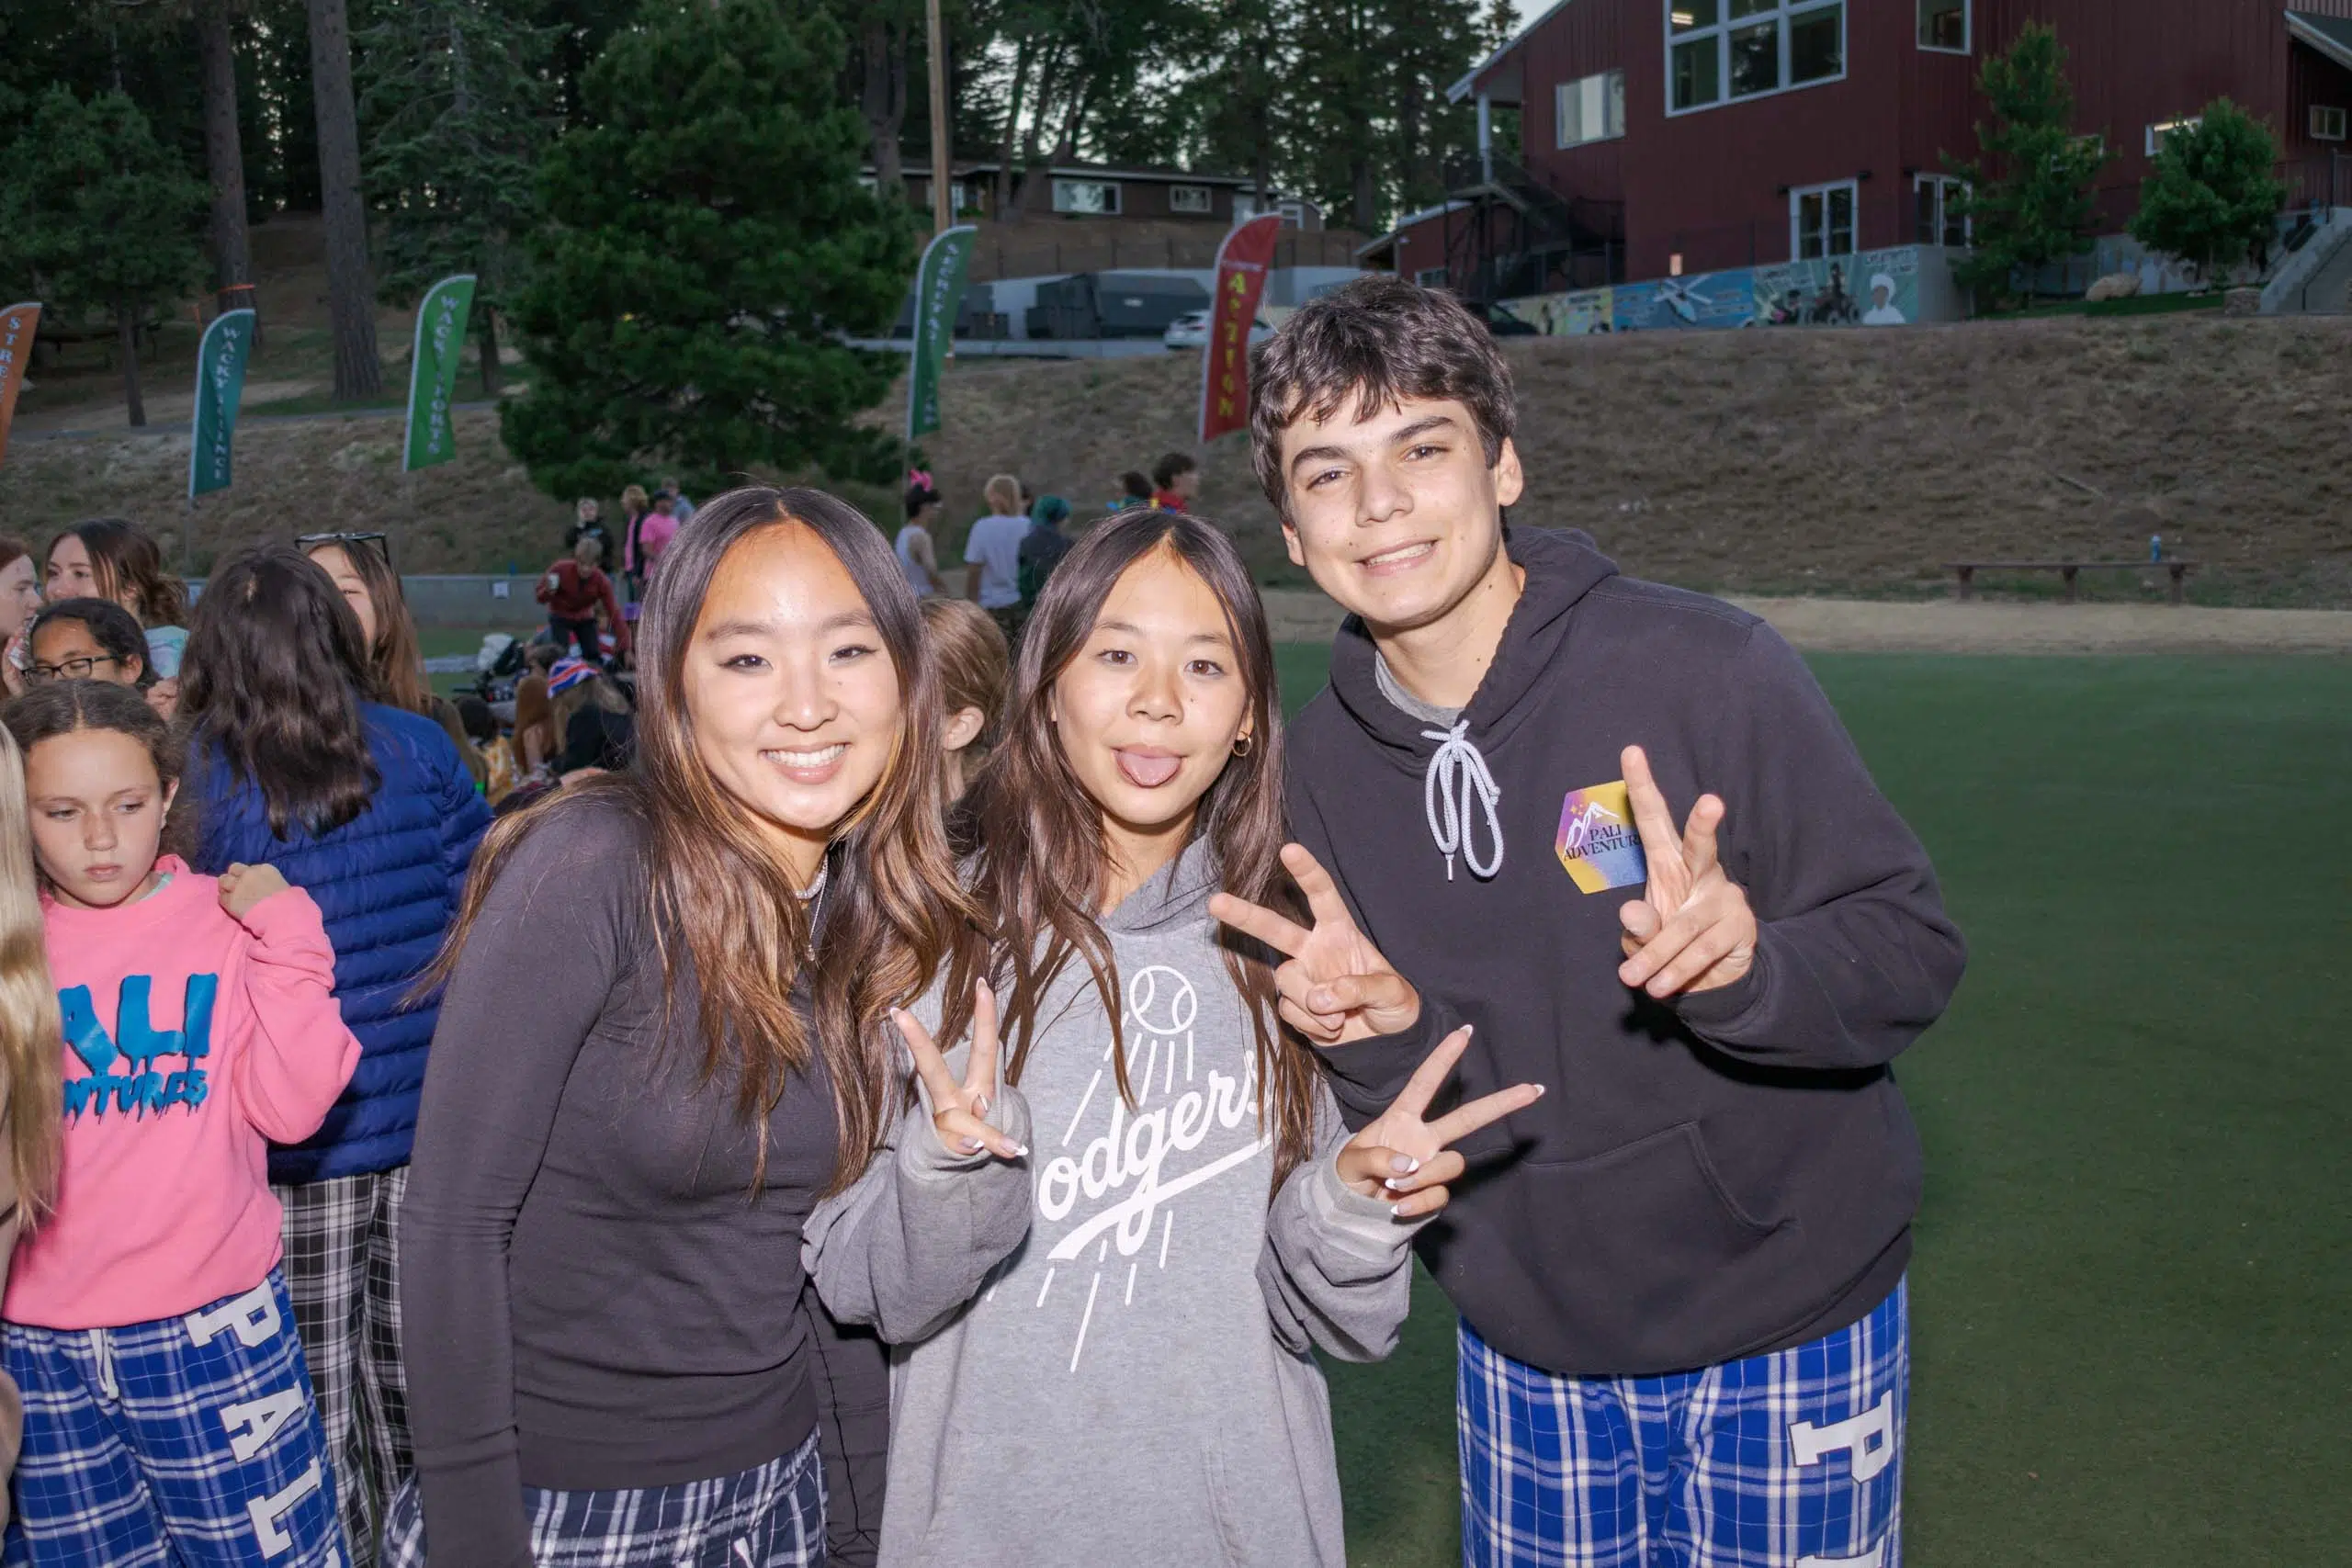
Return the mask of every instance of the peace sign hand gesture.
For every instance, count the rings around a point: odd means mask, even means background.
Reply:
[[[1399,1219],[1421,1219],[1440,1212],[1451,1198],[1446,1184],[1460,1178],[1465,1170],[1464,1157],[1447,1146],[1476,1131],[1534,1103],[1545,1091],[1540,1084],[1521,1084],[1465,1104],[1431,1122],[1422,1119],[1431,1101],[1465,1049],[1472,1031],[1466,1026],[1453,1032],[1424,1061],[1383,1115],[1358,1133],[1340,1152],[1337,1170],[1341,1180],[1362,1196],[1393,1198],[1392,1211]]]
[[[1716,833],[1726,810],[1721,797],[1706,793],[1695,804],[1679,835],[1641,747],[1625,747],[1621,758],[1631,807],[1646,861],[1648,878],[1642,898],[1621,908],[1625,960],[1619,971],[1622,982],[1661,999],[1681,993],[1716,989],[1740,980],[1753,965],[1758,926],[1743,889],[1730,880],[1718,860]]]
[[[1304,927],[1276,912],[1221,892],[1211,898],[1211,916],[1283,954],[1287,961],[1275,969],[1279,1016],[1317,1045],[1330,1046],[1399,1032],[1418,1022],[1421,1008],[1419,993],[1360,931],[1329,874],[1305,847],[1293,842],[1282,850],[1282,861],[1307,899],[1313,926]]]
[[[1006,1162],[1027,1156],[1028,1148],[984,1120],[997,1088],[996,1078],[999,1050],[996,1009],[991,989],[983,982],[976,982],[974,992],[973,1041],[964,1080],[958,1084],[944,1056],[922,1024],[909,1010],[894,1009],[892,1017],[913,1058],[916,1073],[926,1093],[936,1135],[943,1149],[961,1159],[985,1151]]]

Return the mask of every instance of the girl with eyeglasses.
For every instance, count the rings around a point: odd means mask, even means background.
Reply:
[[[26,637],[28,655],[24,676],[30,687],[59,680],[88,680],[136,688],[158,715],[169,723],[176,712],[176,682],[168,686],[160,682],[148,660],[148,648],[139,623],[128,611],[107,600],[77,597],[52,604],[34,616]]]

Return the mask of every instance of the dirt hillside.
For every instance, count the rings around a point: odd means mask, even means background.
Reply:
[[[1631,570],[1723,592],[1905,596],[1939,592],[1951,558],[2143,558],[2150,533],[2208,567],[2194,596],[2216,604],[2352,606],[2352,319],[2224,321],[2202,315],[2133,321],[2061,320],[1883,333],[1823,330],[1511,341],[1531,486],[1518,522],[1587,528]],[[237,488],[206,502],[195,520],[199,561],[228,543],[303,528],[390,527],[410,570],[483,570],[548,555],[563,515],[497,446],[493,415],[459,414],[460,460],[403,482],[397,471],[398,420],[255,421],[240,432]],[[1173,355],[1094,362],[958,362],[944,394],[948,430],[924,445],[961,530],[989,474],[1007,468],[1087,512],[1110,497],[1119,471],[1189,446],[1199,362]],[[184,433],[34,438],[21,432],[0,469],[0,531],[37,532],[74,515],[122,512],[168,531],[178,525],[187,457]],[[1238,436],[1205,452],[1202,510],[1232,525],[1269,582],[1294,581]],[[2141,573],[2120,573],[2093,590],[2106,598],[2153,594]]]

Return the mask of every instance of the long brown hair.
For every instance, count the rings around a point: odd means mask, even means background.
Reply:
[[[307,545],[305,554],[315,562],[317,555],[329,547],[341,551],[368,591],[377,629],[366,651],[372,695],[389,705],[428,716],[433,714],[432,694],[425,676],[420,646],[400,579],[381,548],[368,540],[337,539]]]
[[[1237,897],[1272,907],[1292,901],[1279,853],[1285,840],[1281,727],[1271,639],[1262,605],[1244,563],[1224,530],[1202,518],[1134,510],[1099,523],[1057,566],[1021,638],[1001,739],[967,797],[959,822],[976,850],[974,893],[990,921],[984,939],[960,942],[950,967],[941,1039],[955,1040],[968,1021],[974,980],[1010,970],[1001,1013],[1011,1047],[1005,1077],[1017,1084],[1035,1044],[1046,990],[1073,958],[1085,962],[1111,1026],[1118,1092],[1132,1104],[1114,952],[1096,918],[1109,859],[1102,810],[1068,762],[1050,716],[1052,686],[1081,652],[1109,594],[1128,568],[1156,552],[1169,553],[1199,576],[1223,605],[1249,702],[1249,752],[1230,759],[1198,804],[1193,836],[1209,841],[1220,886]],[[1223,945],[1226,967],[1253,1021],[1261,1125],[1271,1123],[1276,1141],[1276,1186],[1312,1152],[1315,1068],[1304,1047],[1283,1034],[1277,1021],[1272,965],[1254,947],[1228,935]]]
[[[345,825],[364,812],[382,780],[368,747],[360,704],[369,673],[357,616],[323,569],[288,544],[254,547],[232,558],[215,572],[198,605],[185,655],[179,711],[193,746],[221,756],[234,783],[250,784],[263,795],[274,836],[283,841],[297,824],[316,835]]]
[[[33,863],[22,755],[13,737],[0,728],[0,1095],[5,1095],[8,1159],[23,1230],[30,1232],[53,1205],[62,1140],[60,1080],[62,1043],[59,1001],[46,963],[44,927]]]
[[[650,588],[636,644],[639,671],[636,761],[630,772],[599,776],[494,826],[476,856],[463,907],[428,986],[447,979],[495,879],[525,835],[568,814],[572,800],[621,799],[645,822],[650,922],[668,987],[677,942],[697,982],[704,1081],[734,1071],[739,1114],[756,1122],[760,1142],[755,1187],[765,1176],[767,1115],[782,1097],[789,1076],[823,1061],[841,1126],[835,1189],[855,1179],[872,1156],[899,1080],[887,1015],[928,988],[956,931],[974,917],[946,847],[936,765],[941,723],[936,671],[924,643],[916,602],[879,531],[849,504],[817,490],[745,487],[713,499],[673,544]],[[827,544],[859,589],[900,682],[900,739],[876,789],[841,827],[831,852],[820,931],[752,810],[720,787],[700,758],[683,671],[704,601],[729,550],[755,531],[805,525]],[[792,992],[806,978],[813,1002],[813,1031],[793,1007]]]
[[[80,521],[51,539],[43,565],[68,532],[80,539],[89,558],[96,595],[125,604],[146,628],[184,626],[187,611],[185,584],[165,570],[161,547],[143,528],[125,519],[108,517]]]

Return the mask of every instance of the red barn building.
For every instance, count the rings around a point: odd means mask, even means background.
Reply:
[[[1520,109],[1522,158],[1502,159],[1484,134],[1479,167],[1464,171],[1447,207],[1417,215],[1368,250],[1368,258],[1483,299],[1915,244],[1964,243],[1961,225],[1946,212],[1946,157],[1974,154],[1974,125],[1989,114],[1974,83],[1984,56],[2006,49],[2030,19],[2053,24],[2067,52],[2081,130],[2101,135],[2119,157],[2101,174],[2100,228],[2120,232],[2164,132],[2224,94],[2270,123],[2281,140],[2290,205],[2352,206],[2346,118],[2352,112],[2352,0],[1558,0],[1452,90],[1479,105],[1482,133],[1498,106]]]

